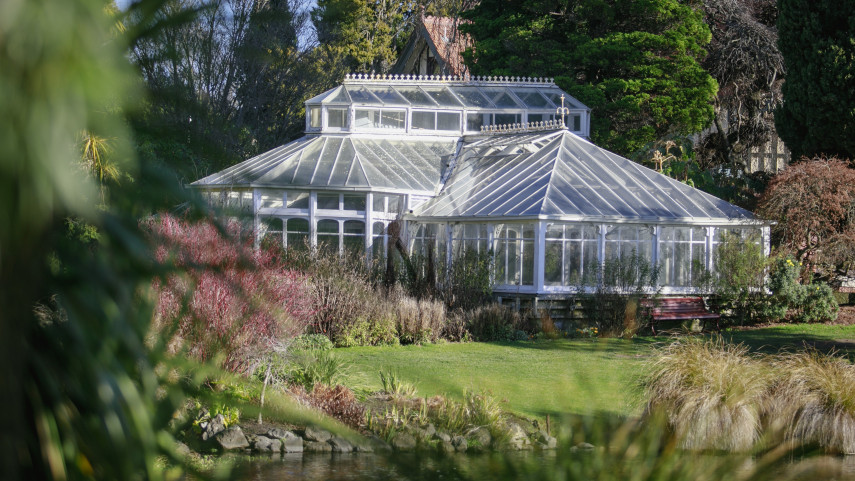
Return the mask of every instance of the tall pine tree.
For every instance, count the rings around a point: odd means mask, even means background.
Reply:
[[[674,0],[482,0],[478,6],[463,15],[474,23],[463,28],[473,36],[476,46],[465,55],[473,74],[540,76],[554,77],[557,84],[592,108],[592,141],[619,153],[630,155],[669,133],[686,134],[699,131],[709,125],[713,117],[712,101],[716,93],[717,84],[698,62],[705,54],[703,47],[710,39],[710,32],[696,3]]]
[[[855,159],[855,14],[855,0],[780,0],[778,21],[779,43],[787,71],[787,78],[782,88],[784,103],[776,112],[776,126],[780,136],[791,150],[794,158],[823,154]]]

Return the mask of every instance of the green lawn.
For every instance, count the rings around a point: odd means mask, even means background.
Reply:
[[[615,339],[541,341],[537,342],[445,344],[419,346],[350,348],[336,350],[337,354],[351,365],[353,371],[350,384],[363,386],[375,390],[380,388],[378,372],[382,369],[395,369],[403,379],[414,384],[420,396],[449,395],[461,398],[464,390],[489,391],[497,400],[506,400],[505,408],[519,413],[539,417],[569,413],[579,414],[601,412],[630,416],[637,415],[643,407],[638,387],[644,368],[644,361],[650,359],[654,345],[670,341],[667,337],[635,339],[631,341]],[[833,349],[855,358],[855,326],[817,325],[785,325],[747,331],[726,331],[723,335],[734,342],[743,342],[758,351],[775,352],[782,348],[797,349],[807,343],[825,351]]]
[[[353,381],[372,389],[380,389],[378,372],[382,369],[395,369],[403,379],[414,384],[420,396],[449,395],[461,397],[464,390],[490,391],[495,399],[506,401],[505,408],[524,414],[539,417],[569,413],[585,413],[600,411],[625,415],[637,414],[640,408],[637,384],[643,361],[650,353],[650,340],[559,340],[537,342],[445,344],[395,347],[370,347],[337,349],[336,353],[351,364],[355,375]]]

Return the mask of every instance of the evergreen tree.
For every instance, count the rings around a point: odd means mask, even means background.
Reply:
[[[855,158],[855,63],[855,0],[780,0],[778,21],[779,43],[787,71],[787,79],[782,88],[784,103],[776,112],[776,126],[780,136],[791,150],[794,158],[824,154],[848,158]]]
[[[713,117],[712,101],[717,89],[716,83],[698,62],[705,54],[703,47],[711,38],[698,5],[676,0],[631,1],[627,0],[483,0],[478,6],[462,15],[474,23],[463,28],[473,36],[475,47],[464,55],[473,74],[541,76],[554,77],[558,85],[592,108],[592,141],[627,156],[670,133],[686,134],[699,131],[709,125]]]

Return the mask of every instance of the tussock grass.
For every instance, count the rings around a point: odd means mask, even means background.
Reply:
[[[775,430],[784,433],[787,439],[800,444],[817,445],[830,452],[850,454],[855,453],[855,367],[845,359],[832,355],[823,355],[814,350],[780,355],[773,361],[779,376],[771,396],[768,408],[769,425]]]
[[[750,450],[756,446],[762,434],[761,418],[766,395],[774,379],[773,371],[761,359],[750,355],[746,346],[729,344],[719,338],[704,341],[694,340],[676,342],[664,348],[652,363],[651,374],[645,383],[648,413],[657,413],[667,419],[668,425],[675,432],[680,448],[694,450],[720,450],[738,452]]]

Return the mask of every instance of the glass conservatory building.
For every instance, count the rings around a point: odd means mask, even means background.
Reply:
[[[493,257],[494,291],[498,294],[548,295],[593,290],[591,279],[608,260],[636,253],[660,268],[659,286],[650,286],[665,294],[695,292],[694,280],[713,267],[716,247],[726,232],[769,247],[769,225],[745,210],[589,143],[590,110],[546,79],[512,78],[475,78],[466,81],[444,77],[386,76],[349,75],[342,85],[306,102],[306,136],[192,183],[213,203],[243,210],[253,218],[258,239],[269,237],[289,247],[306,243],[364,255],[369,261],[387,253],[389,223],[399,219],[411,253],[433,248],[437,258],[449,266],[468,250]]]

